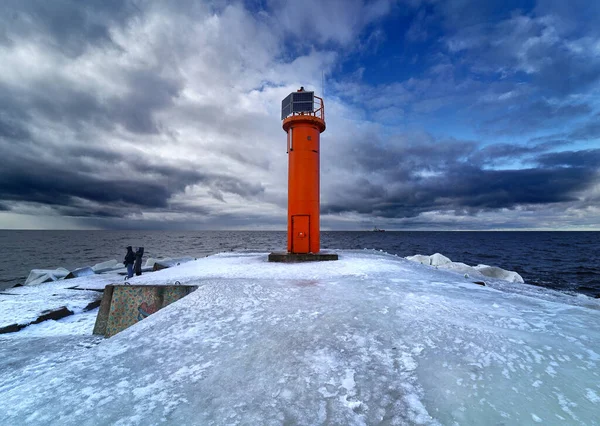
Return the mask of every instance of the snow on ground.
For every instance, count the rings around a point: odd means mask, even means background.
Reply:
[[[99,308],[97,308],[83,312],[77,312],[72,315],[66,317],[59,320],[48,320],[35,324],[30,325],[26,327],[18,332],[18,338],[33,337],[73,336],[76,335],[84,336],[92,334]]]
[[[175,424],[180,425],[238,424],[347,424],[547,424],[600,424],[600,302],[594,299],[567,295],[522,284],[488,280],[486,288],[473,284],[463,275],[380,253],[342,251],[338,262],[291,264],[268,264],[266,254],[227,254],[214,256],[132,279],[131,284],[180,282],[199,285],[198,290],[110,339],[53,333],[53,337],[20,332],[0,337],[0,424],[123,425]]]
[[[55,310],[64,306],[74,313],[80,313],[90,303],[101,298],[101,294],[95,291],[75,290],[68,288],[75,286],[84,279],[95,283],[102,288],[106,285],[115,281],[106,276],[91,276],[93,277],[78,278],[71,280],[63,280],[40,284],[14,288],[5,290],[0,293],[0,328],[13,324],[27,324],[36,320],[45,310]]]

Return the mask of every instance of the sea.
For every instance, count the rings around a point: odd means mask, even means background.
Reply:
[[[321,249],[378,250],[403,257],[418,254],[430,255],[438,252],[455,261],[471,265],[484,264],[518,272],[526,283],[570,293],[580,293],[594,297],[600,296],[600,232],[508,232],[384,231],[321,231]],[[52,269],[63,267],[70,270],[114,259],[122,261],[128,245],[145,248],[144,260],[150,257],[178,257],[189,256],[197,258],[220,252],[277,251],[285,250],[287,235],[285,231],[44,231],[0,230],[0,290],[23,284],[32,269]]]

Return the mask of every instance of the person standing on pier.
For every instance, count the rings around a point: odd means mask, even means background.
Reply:
[[[132,278],[133,276],[133,269],[134,265],[135,255],[132,249],[132,246],[127,246],[127,252],[123,262],[127,269],[127,278]]]
[[[138,249],[135,254],[135,272],[136,276],[140,276],[142,274],[141,267],[142,257],[144,252],[144,248],[142,247],[138,247]]]

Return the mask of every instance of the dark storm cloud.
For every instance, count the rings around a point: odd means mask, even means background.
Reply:
[[[128,91],[118,96],[108,96],[91,93],[82,87],[77,87],[72,82],[57,78],[33,82],[25,88],[10,87],[0,82],[0,107],[12,118],[12,124],[0,123],[0,132],[12,131],[17,139],[27,137],[25,128],[35,119],[43,119],[64,124],[74,129],[92,126],[110,130],[119,125],[134,133],[146,134],[159,132],[159,126],[154,117],[155,112],[171,106],[182,88],[181,83],[171,78],[160,76],[159,70],[153,69],[124,70],[124,76],[128,83]],[[2,130],[9,125],[8,130]]]
[[[461,168],[454,170],[449,174],[419,182],[407,182],[399,188],[381,186],[379,191],[386,193],[385,197],[369,200],[364,200],[353,197],[350,192],[343,193],[341,198],[324,206],[324,213],[357,212],[391,218],[414,217],[421,213],[434,210],[455,211],[465,214],[473,214],[484,210],[511,209],[520,205],[539,204],[547,204],[577,200],[573,193],[584,189],[595,180],[595,173],[588,169],[561,168],[553,169],[532,169],[497,171]]]
[[[431,190],[437,190],[437,198],[446,197],[454,200],[454,207],[462,207],[484,209],[512,208],[524,204],[547,204],[575,200],[573,193],[585,188],[593,181],[595,174],[591,169],[567,168],[553,168],[551,169],[491,170],[473,170],[467,171],[460,169],[447,176],[447,180],[440,185],[432,185]]]
[[[12,123],[15,128],[22,130],[17,134],[5,135],[14,139],[23,139],[29,136],[25,130],[33,120],[41,118],[69,124],[76,127],[86,122],[98,123],[103,122],[105,126],[109,121],[104,112],[105,108],[92,94],[74,87],[71,83],[64,81],[44,81],[31,82],[27,87],[10,87],[0,81],[0,108],[12,118]]]
[[[0,199],[8,201],[45,204],[52,206],[60,213],[66,216],[83,216],[122,217],[141,210],[163,211],[177,207],[169,203],[169,199],[175,194],[183,191],[188,185],[201,184],[218,191],[233,193],[246,198],[256,196],[265,191],[262,185],[249,183],[232,177],[206,172],[202,172],[183,165],[177,167],[164,164],[153,164],[142,158],[137,159],[130,167],[127,179],[113,177],[108,164],[128,163],[127,155],[91,147],[81,147],[70,153],[58,151],[53,154],[61,160],[57,162],[44,161],[28,157],[24,153],[0,152],[6,165],[0,169]],[[99,163],[91,164],[81,160],[87,157],[97,159]],[[177,211],[187,211],[186,207],[180,207]]]
[[[140,11],[131,3],[126,1],[112,0],[85,2],[66,0],[47,1],[41,0],[7,0],[2,3],[3,10],[0,19],[0,43],[9,44],[15,43],[21,38],[48,38],[50,43],[56,48],[69,56],[77,56],[84,52],[90,44],[113,43],[108,28],[112,25],[123,25],[131,15]]]
[[[600,162],[600,150],[539,154],[549,147],[544,144],[532,147],[511,150],[509,146],[503,145],[495,146],[479,151],[470,143],[438,142],[434,144],[421,144],[407,148],[396,148],[393,154],[388,150],[369,146],[370,156],[355,156],[358,168],[376,170],[381,180],[369,180],[362,177],[327,189],[324,213],[354,212],[390,218],[410,218],[429,211],[453,211],[459,214],[469,214],[506,208],[512,209],[522,205],[545,205],[577,200],[577,193],[587,188],[596,181]],[[494,170],[483,168],[483,164],[493,161],[499,153],[516,159],[529,154],[541,166],[537,168],[506,170]],[[431,151],[436,149],[443,154],[431,155]]]
[[[119,219],[124,216],[122,209],[116,208],[112,208],[109,206],[104,206],[101,208],[86,206],[83,204],[69,207],[61,206],[56,206],[55,209],[59,215],[68,217],[87,218],[106,218]],[[136,211],[132,208],[129,213],[140,213],[140,211]]]
[[[76,163],[57,165],[16,156],[0,171],[0,197],[5,200],[34,202],[52,205],[69,205],[73,197],[89,200],[99,203],[121,203],[125,205],[135,205],[143,207],[166,207],[166,201],[170,194],[169,188],[158,183],[118,179],[103,178],[84,174],[79,171]]]
[[[78,78],[57,68],[16,85],[0,80],[0,111],[11,119],[12,132],[26,130],[33,121],[42,119],[64,124],[73,129],[94,126],[109,130],[119,125],[134,133],[146,134],[159,132],[161,124],[156,122],[155,113],[171,105],[182,89],[183,80],[174,72],[164,72],[171,65],[169,60],[154,64],[146,63],[121,67],[115,77],[123,81],[121,93],[105,93],[98,81],[89,81],[95,77],[87,75]],[[33,0],[24,2],[14,1],[3,2],[3,12],[0,16],[0,41],[11,46],[28,43],[42,49],[50,57],[61,58],[57,63],[62,64],[96,48],[101,47],[107,51],[125,53],[133,46],[121,46],[114,42],[110,36],[111,28],[125,27],[132,17],[145,14],[133,2],[119,1],[79,2],[58,0],[50,2]],[[96,65],[99,70],[104,64],[87,63],[92,71]],[[0,122],[0,135],[6,131],[6,123]],[[31,67],[43,66],[47,64],[32,62]],[[26,135],[12,135],[19,139]],[[37,60],[34,54],[30,61]]]
[[[569,133],[568,137],[574,140],[591,140],[600,138],[600,114],[597,114],[592,121],[591,121]]]
[[[406,178],[412,175],[417,170],[432,170],[445,169],[454,162],[473,153],[477,146],[476,142],[451,140],[439,142],[426,135],[416,135],[415,137],[421,139],[420,143],[409,143],[403,139],[400,143],[394,143],[390,141],[378,141],[373,134],[371,138],[367,135],[365,143],[344,146],[344,157],[350,159],[364,172],[369,173],[376,171],[387,176],[387,173],[393,171],[395,178]]]
[[[527,145],[517,145],[504,143],[500,144],[487,145],[473,152],[469,157],[472,163],[478,165],[496,164],[508,160],[515,160],[524,158],[545,152],[552,149],[573,143],[571,141],[562,139],[554,139],[548,141],[537,143],[531,143]]]
[[[504,134],[519,134],[523,132],[535,131],[550,125],[554,125],[566,122],[571,119],[584,117],[594,111],[590,105],[583,103],[572,104],[568,103],[562,104],[554,104],[542,99],[529,102],[524,98],[522,103],[517,106],[512,108],[510,112],[499,115],[487,121],[486,125],[491,129]]]
[[[82,227],[90,228],[120,230],[134,230],[138,229],[143,230],[151,229],[156,230],[167,230],[171,231],[176,230],[188,231],[198,229],[207,229],[207,223],[211,230],[222,229],[241,228],[248,229],[250,223],[253,229],[264,229],[265,225],[271,227],[275,225],[280,229],[284,229],[286,225],[285,219],[285,215],[274,218],[251,213],[241,216],[237,214],[230,214],[226,212],[215,214],[207,209],[196,206],[188,207],[186,211],[197,213],[201,220],[189,218],[181,220],[162,220],[146,219],[142,221],[128,218],[121,218],[79,217],[72,220]]]
[[[600,149],[591,150],[570,151],[544,154],[537,158],[540,165],[546,168],[565,167],[591,169],[589,170],[600,169]]]
[[[598,139],[600,138],[600,114],[596,114],[589,121],[573,126],[571,130],[564,133],[552,134],[545,136],[530,139],[530,142],[545,141],[539,145],[542,146],[542,145],[555,148],[562,145],[573,144],[583,141],[588,141]]]
[[[9,140],[22,140],[30,137],[30,135],[23,123],[16,121],[8,119],[2,117],[2,115],[9,115],[7,114],[2,114],[0,117],[0,140],[4,139]],[[0,111],[4,111],[1,108]]]
[[[128,75],[128,83],[129,93],[122,98],[114,100],[108,105],[106,110],[115,112],[109,115],[110,119],[121,122],[128,130],[138,133],[159,133],[159,126],[153,118],[154,112],[171,105],[182,89],[183,81],[160,77],[158,70],[146,69],[140,69]]]

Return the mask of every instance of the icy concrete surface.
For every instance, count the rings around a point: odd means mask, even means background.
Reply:
[[[340,261],[323,264],[268,264],[266,254],[233,254],[214,256],[136,278],[137,283],[178,281],[200,285],[197,291],[108,340],[100,341],[90,336],[64,335],[9,335],[0,338],[0,424],[122,425],[315,424],[357,425],[368,424],[494,424],[599,425],[600,399],[600,301],[581,296],[575,297],[521,284],[489,280],[487,288],[475,285],[461,274],[440,270],[382,253],[340,251]]]

